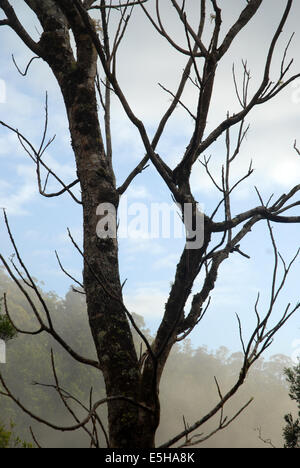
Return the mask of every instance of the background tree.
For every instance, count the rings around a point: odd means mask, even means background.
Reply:
[[[13,434],[14,425],[10,422],[10,428],[8,431],[5,427],[0,420],[0,448],[32,448],[31,444],[21,441],[21,439]],[[8,316],[1,314],[1,303],[0,301],[0,339],[6,342],[11,340],[17,336],[17,333],[10,321]]]
[[[54,325],[49,308],[23,261],[16,244],[5,213],[4,218],[19,266],[12,258],[12,265],[1,255],[2,262],[28,300],[36,319],[37,328],[34,332],[16,327],[18,332],[28,334],[48,333],[76,360],[103,373],[107,397],[90,404],[84,419],[69,427],[48,423],[25,407],[18,399],[1,376],[3,392],[32,417],[58,430],[69,431],[84,427],[92,421],[93,429],[89,432],[92,446],[99,446],[97,408],[106,403],[108,410],[108,446],[115,448],[149,448],[155,446],[155,435],[160,419],[159,385],[169,354],[175,343],[186,338],[199,323],[207,310],[210,294],[215,286],[220,265],[234,254],[247,255],[239,248],[244,238],[259,221],[267,222],[274,254],[274,268],[269,306],[263,315],[259,309],[259,296],[255,308],[257,324],[246,343],[240,318],[238,324],[244,359],[236,380],[225,393],[216,379],[219,402],[204,416],[162,445],[166,447],[179,443],[189,445],[203,440],[228,426],[249,405],[249,401],[231,417],[224,418],[224,407],[244,382],[250,368],[270,345],[275,334],[300,307],[288,304],[277,322],[270,325],[271,316],[289,272],[299,253],[287,264],[278,252],[271,223],[300,223],[300,216],[287,216],[287,212],[299,206],[300,201],[293,201],[300,188],[298,184],[271,204],[271,198],[265,203],[257,190],[259,205],[237,215],[232,215],[231,193],[253,172],[251,164],[246,175],[235,183],[231,184],[230,171],[247,133],[245,119],[253,108],[274,98],[299,75],[287,76],[293,62],[286,63],[287,46],[276,78],[271,78],[271,67],[276,46],[294,1],[288,0],[267,53],[262,79],[255,92],[250,96],[250,73],[245,62],[241,90],[234,71],[233,76],[241,111],[228,116],[213,129],[208,128],[207,123],[219,64],[239,34],[256,14],[264,0],[249,0],[236,21],[228,31],[222,31],[222,11],[216,0],[200,2],[199,20],[196,29],[188,18],[187,3],[170,0],[185,33],[186,46],[179,45],[167,32],[160,17],[160,2],[143,0],[114,4],[110,1],[32,0],[24,1],[38,18],[43,33],[35,41],[28,33],[8,0],[0,0],[0,5],[5,17],[0,24],[12,28],[33,53],[49,65],[57,81],[64,99],[76,165],[77,176],[71,184],[65,184],[42,159],[52,140],[47,142],[48,108],[46,100],[45,129],[38,149],[18,130],[6,123],[0,123],[15,133],[23,147],[36,165],[38,186],[41,196],[52,197],[67,193],[82,206],[84,239],[82,250],[69,232],[70,239],[82,257],[84,265],[83,280],[77,282],[85,294],[90,327],[97,354],[96,360],[84,357],[68,344]],[[204,241],[200,248],[190,249],[191,233],[187,226],[187,242],[179,261],[161,323],[152,342],[140,331],[133,317],[124,304],[119,268],[117,238],[99,238],[96,231],[99,205],[108,204],[115,207],[114,220],[117,225],[117,210],[120,200],[135,177],[143,171],[149,162],[155,167],[181,211],[182,221],[187,225],[184,208],[187,204],[192,207],[193,227],[201,216],[204,220]],[[117,56],[135,6],[142,8],[155,30],[167,40],[177,52],[187,59],[176,92],[165,89],[171,96],[171,103],[159,122],[152,140],[141,118],[137,116],[126,98],[117,74]],[[137,128],[145,149],[145,156],[120,186],[116,186],[111,140],[110,112],[112,92],[118,98],[128,119]],[[194,128],[185,152],[176,167],[170,168],[155,150],[177,105],[184,106],[194,122]],[[190,183],[192,169],[200,157],[205,170],[220,193],[220,200],[212,213],[200,214]],[[225,135],[225,160],[219,182],[211,173],[209,161],[203,154],[221,135]],[[220,418],[217,428],[207,435],[194,438],[191,434],[219,412]],[[191,81],[194,85],[196,109],[188,109],[182,100],[184,88]],[[200,291],[193,296],[190,310],[186,304],[198,274],[205,275]],[[137,353],[130,324],[143,340],[144,354]],[[66,405],[66,396],[60,387],[52,353],[52,364],[56,390]],[[56,193],[47,191],[49,177],[54,177],[61,187]],[[79,183],[81,191],[81,200],[75,196],[71,189]],[[213,32],[207,40],[205,25],[213,23]],[[236,126],[236,142],[233,148],[231,130]],[[5,294],[4,301],[6,312],[13,324]],[[25,287],[31,288],[36,297],[34,302]],[[117,23],[112,21],[113,12],[121,17]],[[97,91],[103,112],[98,112]],[[224,214],[220,221],[216,220],[222,207]],[[74,38],[76,52],[71,44],[71,32]],[[97,76],[98,58],[101,69]],[[208,4],[213,12],[208,16]],[[45,170],[47,179],[41,180]]]
[[[32,445],[26,442],[22,441],[19,437],[14,435],[13,431],[14,427],[15,426],[11,423],[9,430],[8,431],[0,422],[0,448],[2,449],[15,448],[13,449],[19,448],[26,449],[33,448]]]
[[[300,448],[300,422],[299,418],[294,421],[292,414],[290,413],[284,417],[286,423],[283,433],[285,441],[285,448]],[[297,403],[298,409],[298,416],[300,416],[300,362],[298,365],[292,368],[285,369],[285,373],[287,378],[287,382],[289,383],[290,391],[289,395],[291,399]]]
[[[11,323],[8,316],[4,314],[1,313],[1,301],[0,304],[0,339],[6,342],[16,337],[17,333],[15,329]]]

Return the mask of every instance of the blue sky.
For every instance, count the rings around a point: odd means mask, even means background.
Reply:
[[[44,288],[64,297],[70,286],[70,281],[59,269],[54,253],[57,249],[64,267],[72,274],[81,280],[82,261],[70,243],[67,234],[67,226],[79,243],[82,239],[81,210],[66,194],[59,198],[44,199],[38,193],[35,168],[13,134],[0,127],[0,207],[5,207],[19,248],[27,265],[34,276],[44,282]],[[296,82],[273,101],[257,109],[249,116],[250,130],[239,157],[232,167],[232,181],[236,180],[246,172],[251,158],[255,169],[253,177],[237,190],[232,199],[234,214],[260,204],[254,189],[255,184],[266,200],[274,192],[274,200],[299,182],[300,158],[293,149],[294,140],[298,138],[300,147],[300,82]],[[45,160],[68,184],[76,177],[65,111],[58,87],[47,66],[40,61],[34,61],[26,78],[19,75],[11,59],[13,53],[20,68],[24,69],[32,55],[9,28],[1,28],[0,75],[6,86],[6,99],[0,106],[0,119],[20,130],[38,147],[43,132],[45,95],[47,90],[49,99],[49,138],[56,134],[56,139],[46,153]],[[265,223],[256,226],[242,244],[242,249],[251,256],[250,261],[236,253],[221,268],[209,311],[201,324],[190,337],[195,345],[205,345],[214,349],[223,345],[236,352],[240,349],[235,312],[240,315],[246,337],[255,322],[254,305],[258,291],[261,291],[261,311],[267,304],[273,264],[272,248]],[[153,31],[138,11],[133,18],[118,61],[120,81],[133,108],[144,121],[150,136],[154,133],[160,118],[170,99],[158,86],[158,82],[174,90],[184,62]],[[123,291],[129,309],[144,316],[147,325],[154,331],[161,317],[183,244],[182,240],[150,239],[121,239],[120,244],[120,267],[122,280],[128,279]],[[282,11],[282,3],[265,0],[264,5],[257,16],[234,44],[227,58],[220,65],[208,126],[211,131],[224,118],[227,111],[233,112],[239,109],[232,80],[231,68],[234,61],[237,71],[241,72],[241,59],[247,59],[251,72],[251,92],[254,92],[262,76],[265,54]],[[114,97],[112,118],[114,162],[118,183],[122,182],[143,156],[144,152],[136,130],[129,124]],[[158,153],[173,167],[183,153],[192,129],[192,119],[179,108],[175,114],[158,146]],[[149,168],[137,177],[126,194],[130,203],[172,203],[169,192],[153,168]],[[279,44],[272,71],[275,82],[284,48],[292,32],[297,31],[288,56],[295,59],[291,73],[300,72],[300,32],[297,22],[300,6],[296,3]],[[197,198],[209,214],[219,201],[218,195],[205,175],[201,164],[196,162],[191,183]],[[269,354],[282,353],[290,356],[300,345],[299,312],[278,335]],[[299,246],[299,226],[275,225],[274,231],[281,252],[289,262]],[[279,318],[287,303],[295,304],[299,299],[299,260],[295,264],[278,305],[277,313]],[[222,136],[205,154],[211,158],[211,171],[218,176],[225,154],[224,138]],[[11,2],[33,36],[37,39],[39,26],[37,19],[31,15],[23,1],[18,0]],[[224,31],[238,14],[235,0],[220,3],[224,8]],[[182,32],[165,2],[163,12],[170,30],[181,40]],[[1,252],[8,257],[12,251],[3,221],[0,221]],[[195,94],[192,85],[184,95],[185,103],[193,109],[195,105]],[[194,292],[198,291],[201,285],[201,278],[196,281]],[[50,182],[49,189],[58,187]]]

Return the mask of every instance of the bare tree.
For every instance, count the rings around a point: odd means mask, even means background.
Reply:
[[[300,205],[295,199],[300,189],[299,184],[271,204],[271,199],[265,203],[258,191],[258,205],[233,217],[231,203],[231,194],[253,171],[251,164],[247,173],[235,184],[231,184],[230,171],[232,163],[238,156],[247,131],[245,119],[253,108],[273,99],[300,74],[287,77],[293,61],[286,63],[287,45],[276,80],[271,77],[271,67],[276,47],[294,1],[287,1],[267,54],[261,82],[251,96],[249,88],[250,74],[245,62],[242,89],[233,70],[233,80],[241,110],[237,113],[229,115],[210,132],[207,128],[207,117],[210,110],[218,66],[236,38],[258,12],[264,0],[248,0],[235,23],[226,31],[222,30],[222,12],[217,0],[199,0],[199,19],[197,28],[189,21],[185,1],[169,0],[180,20],[186,39],[185,45],[177,43],[177,39],[169,35],[161,18],[159,0],[114,1],[110,0],[24,0],[40,21],[42,33],[37,42],[30,36],[8,0],[0,0],[0,6],[5,16],[0,25],[12,28],[36,57],[45,61],[51,69],[61,90],[67,113],[77,172],[74,182],[68,185],[44,163],[43,156],[51,141],[47,141],[48,109],[46,102],[45,128],[40,146],[36,148],[22,133],[5,122],[0,124],[16,133],[24,149],[36,165],[39,193],[47,197],[58,196],[66,192],[82,206],[84,239],[82,250],[69,232],[70,239],[82,258],[84,265],[83,280],[78,282],[86,296],[89,321],[98,359],[94,361],[80,355],[65,342],[53,325],[50,312],[21,257],[5,214],[5,221],[20,267],[0,257],[8,272],[28,299],[38,323],[37,332],[19,331],[25,333],[49,333],[75,360],[102,371],[105,381],[107,398],[94,403],[91,395],[89,407],[80,404],[87,414],[84,420],[78,419],[68,402],[71,397],[59,384],[52,355],[54,387],[76,421],[72,427],[60,427],[35,415],[21,403],[1,376],[2,394],[11,398],[26,412],[39,421],[57,430],[70,431],[82,428],[89,434],[92,446],[101,446],[100,431],[104,433],[104,441],[111,448],[150,448],[155,446],[155,435],[160,419],[159,387],[162,374],[173,345],[187,337],[199,323],[207,309],[211,292],[215,287],[220,265],[235,253],[247,256],[241,249],[241,242],[260,220],[268,224],[275,260],[269,308],[265,313],[259,312],[259,296],[255,308],[257,323],[248,341],[244,340],[241,319],[237,317],[244,362],[235,384],[224,393],[216,378],[219,403],[204,416],[165,443],[161,447],[186,446],[201,442],[229,425],[250,402],[228,420],[224,415],[224,407],[244,382],[250,368],[271,343],[275,334],[300,307],[289,304],[278,322],[270,327],[270,317],[297,254],[288,265],[278,252],[271,223],[300,223],[300,216],[289,216],[289,210]],[[124,304],[118,264],[118,240],[112,237],[99,238],[95,230],[98,222],[97,209],[100,204],[108,203],[116,208],[115,222],[120,199],[135,178],[151,163],[163,180],[181,211],[183,224],[186,205],[192,206],[192,220],[195,227],[199,211],[190,184],[192,170],[199,157],[205,170],[220,193],[220,200],[212,213],[204,213],[204,244],[195,249],[187,248],[191,232],[187,228],[187,243],[178,262],[176,273],[165,308],[163,318],[152,343],[141,332]],[[161,35],[187,61],[175,92],[162,87],[171,97],[171,103],[158,123],[156,131],[151,141],[144,124],[131,106],[118,79],[116,62],[119,49],[135,8],[141,8],[153,26],[153,32]],[[112,164],[111,117],[111,93],[118,98],[128,119],[137,128],[146,154],[121,186],[117,186]],[[170,168],[155,150],[177,105],[182,106],[195,122],[187,149],[176,168]],[[203,154],[223,134],[226,142],[226,155],[220,180],[216,180],[211,173],[209,160]],[[186,84],[193,82],[197,103],[196,114],[182,100]],[[219,425],[212,433],[195,435],[195,431],[218,413],[220,417]],[[205,272],[202,288],[193,296],[190,310],[186,309],[196,277]],[[108,434],[96,411],[102,403],[108,406]],[[132,329],[137,331],[143,341],[145,353],[139,356],[134,345]],[[62,186],[57,193],[47,193],[48,180],[52,177]],[[214,25],[211,37],[206,40],[205,27],[210,22]],[[80,185],[82,197],[78,199],[71,190],[76,184]],[[33,292],[45,313],[41,314],[28,290]],[[233,150],[231,128],[238,128],[236,141]],[[69,38],[72,31],[77,51],[76,57]],[[223,208],[223,221],[215,221],[216,215]],[[117,25],[112,20],[112,14],[119,14]],[[279,262],[283,267],[283,275],[279,279]],[[98,113],[98,98],[104,112]],[[44,170],[47,174],[44,183],[41,178]],[[10,314],[5,296],[6,314]],[[29,72],[30,62],[24,73]]]

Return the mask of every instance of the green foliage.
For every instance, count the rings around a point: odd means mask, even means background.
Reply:
[[[285,369],[285,374],[287,378],[287,382],[289,383],[290,391],[289,395],[292,400],[296,401],[300,412],[300,360],[298,364],[292,368],[289,368]]]
[[[13,431],[14,427],[14,423],[10,423],[9,430],[6,429],[4,425],[0,423],[0,448],[33,448],[32,445],[26,442],[22,441],[19,437],[14,435]],[[7,342],[11,340],[17,336],[17,332],[11,323],[8,316],[1,314],[1,300],[0,303],[0,339],[1,339]]]
[[[286,425],[283,430],[283,434],[285,442],[284,448],[300,448],[300,360],[298,364],[292,368],[285,369],[285,373],[287,381],[289,385],[290,392],[289,393],[291,400],[296,402],[298,409],[298,419],[294,420],[294,419],[291,413],[285,415],[284,418]]]
[[[293,417],[290,413],[284,416],[285,423],[286,422],[287,423],[283,430],[283,434],[285,442],[284,448],[300,448],[300,423],[299,419],[298,419],[294,421]]]
[[[7,342],[8,341],[16,337],[17,336],[17,332],[11,323],[8,316],[6,315],[1,314],[1,301],[0,303],[0,339]]]
[[[9,445],[11,434],[10,432],[6,431],[4,426],[0,424],[0,448],[8,448],[9,446]]]
[[[21,440],[18,436],[14,435],[14,424],[10,422],[10,426],[8,431],[1,423],[0,426],[0,449],[17,448],[27,449],[31,449],[33,448],[32,444],[30,444],[26,442]]]

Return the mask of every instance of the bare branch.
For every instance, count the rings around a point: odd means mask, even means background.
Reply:
[[[17,285],[27,300],[33,310],[34,314],[40,325],[40,330],[33,334],[37,334],[43,331],[47,332],[50,335],[77,361],[99,369],[99,362],[84,358],[74,351],[56,331],[53,326],[51,315],[46,303],[24,263],[20,255],[10,228],[5,210],[4,211],[4,218],[8,233],[16,254],[18,261],[25,272],[29,282],[31,285],[33,290],[45,313],[48,324],[45,323],[41,315],[27,291],[18,280],[2,255],[0,253],[0,258],[8,273]],[[28,332],[24,332],[22,333],[32,334]]]
[[[131,172],[125,181],[118,189],[118,193],[121,195],[125,192],[131,183],[138,174],[140,174],[150,166],[146,164],[149,160],[149,156],[145,156],[141,161],[137,167]]]
[[[37,446],[39,448],[37,449],[42,449],[42,447],[39,442],[38,442],[36,437],[31,426],[30,427],[29,426],[30,432],[32,436],[33,440]]]
[[[24,329],[20,329],[13,320],[11,315],[10,314],[7,302],[7,295],[5,292],[3,296],[4,302],[4,306],[5,312],[9,320],[13,327],[18,333],[26,335],[37,335],[43,332],[44,330],[44,328],[41,324],[41,327],[36,331],[25,331]],[[1,257],[1,255],[0,257],[3,263],[3,261]]]
[[[173,172],[174,178],[178,181],[182,178],[186,179],[190,174],[191,168],[201,153],[203,153],[212,143],[218,139],[221,134],[231,127],[242,121],[255,106],[273,98],[283,89],[289,84],[300,76],[300,74],[295,75],[269,95],[264,97],[264,93],[269,86],[269,80],[270,70],[275,49],[280,35],[288,17],[292,4],[292,0],[288,0],[285,10],[279,25],[274,35],[270,45],[265,65],[263,78],[259,87],[247,106],[240,112],[229,117],[225,120],[217,127],[202,141],[203,134],[206,124],[206,118],[211,98],[211,93],[207,92],[208,96],[200,101],[207,110],[201,115],[198,109],[199,126],[195,131],[188,148],[182,160],[177,166]],[[245,19],[247,19],[246,24],[251,18],[262,2],[262,0],[251,0],[246,8],[248,12],[240,22],[243,28]],[[217,61],[221,59],[222,53],[215,57],[210,57],[211,70],[210,74],[211,88],[214,81],[214,72],[211,60],[216,65]],[[219,51],[222,50],[222,45]],[[226,37],[224,43],[226,44]]]
[[[226,429],[232,422],[238,418],[243,411],[245,411],[248,406],[253,402],[253,398],[252,398],[244,405],[228,420],[226,416],[223,420],[223,416],[220,417],[220,421],[219,426],[206,436],[202,437],[203,435],[204,434],[188,436],[190,435],[187,432],[186,437],[186,442],[178,447],[178,448],[189,447],[203,443],[222,430]]]
[[[17,34],[22,40],[37,56],[42,57],[43,55],[43,51],[39,44],[34,41],[33,40],[24,28],[16,15],[14,10],[10,4],[7,0],[0,0],[0,8],[3,10],[7,17],[7,20],[2,21],[2,25],[9,25]]]
[[[181,97],[188,79],[192,64],[193,64],[193,58],[190,58],[187,63],[183,71],[182,75],[177,91],[174,95],[174,99],[162,118],[158,126],[157,130],[151,144],[154,151],[158,143],[167,123],[172,115]],[[118,190],[120,194],[124,193],[134,178],[139,174],[147,167],[147,163],[150,159],[147,154],[141,161],[135,169],[130,173],[128,177],[122,185]],[[195,45],[194,54],[197,50]]]
[[[271,448],[278,448],[272,443],[271,439],[265,439],[262,435],[262,431],[261,427],[256,428],[258,429],[254,429],[258,432],[258,436],[259,440],[260,440],[265,444],[271,446]]]
[[[63,272],[64,273],[73,281],[77,284],[84,290],[84,285],[66,271],[63,267],[57,252],[55,249],[55,254],[60,267]]]
[[[102,405],[110,401],[117,401],[115,400],[125,401],[135,406],[139,407],[148,412],[152,412],[152,410],[146,406],[128,397],[124,396],[115,396],[104,398],[100,400],[95,403],[87,416],[80,422],[72,426],[59,426],[52,423],[38,416],[32,412],[22,404],[18,398],[14,396],[14,395],[8,387],[1,373],[0,374],[0,381],[6,392],[0,391],[0,395],[10,398],[25,413],[38,422],[51,428],[52,429],[63,432],[72,432],[82,428],[87,425],[95,414],[96,410]]]
[[[221,46],[219,47],[218,52],[219,57],[222,57],[228,50],[233,41],[241,30],[246,26],[253,17],[258,10],[262,3],[262,0],[250,0],[245,8],[240,15],[240,16],[234,25],[230,29],[225,37],[223,42]]]
[[[294,144],[294,148],[299,156],[300,156],[300,151],[297,146],[297,140],[295,140]]]
[[[182,54],[190,56],[190,50],[184,48],[178,45],[170,35],[166,31],[162,23],[160,15],[159,2],[156,0],[156,8],[157,24],[156,22],[149,13],[147,9],[142,4],[141,6],[143,10],[147,17],[158,33],[162,36],[171,44],[173,48],[180,52]],[[201,41],[201,37],[203,29],[202,17],[201,17],[198,36],[190,27],[189,31],[192,35],[194,40],[197,45],[197,50],[194,54],[194,57],[202,57],[206,55],[206,50],[204,46]],[[184,16],[179,7],[180,12],[179,16],[180,16],[182,20],[183,16]],[[200,52],[198,52],[198,48],[200,48]],[[185,20],[182,21],[185,23]]]
[[[13,53],[12,55],[12,59],[15,66],[20,74],[25,77],[26,76],[31,65],[34,60],[39,59],[41,58],[37,56],[36,56],[32,58],[31,59],[28,63],[26,67],[24,72],[21,71],[16,62]]]
[[[182,101],[178,99],[177,101],[187,112],[194,121],[196,121],[196,117],[193,114]],[[158,84],[163,90],[169,94],[176,100],[176,98],[175,94],[162,85],[163,84],[158,83]]]
[[[263,320],[259,317],[257,310],[257,302],[256,300],[255,312],[257,316],[257,325],[246,346],[242,337],[240,320],[239,322],[240,334],[244,355],[244,359],[238,380],[227,393],[223,396],[218,385],[218,390],[220,398],[220,402],[208,413],[202,418],[171,439],[159,448],[165,448],[170,447],[184,437],[187,441],[187,436],[203,425],[221,410],[220,426],[208,436],[209,438],[219,430],[228,425],[251,403],[252,399],[232,418],[224,424],[225,422],[222,417],[224,405],[226,404],[243,384],[246,377],[251,367],[268,347],[272,344],[273,337],[286,322],[300,307],[300,302],[289,313],[290,304],[287,306],[282,318],[266,333],[266,328],[275,304],[282,286],[280,285],[276,293],[275,293],[272,287],[271,300],[271,305]],[[276,255],[273,277],[273,283],[277,272],[276,261]],[[291,265],[293,264],[299,253],[299,250],[287,269],[289,271]],[[201,439],[197,439],[197,443],[203,442],[208,437]],[[283,283],[287,279],[286,270],[283,277]],[[272,238],[272,243],[274,242],[274,238]]]
[[[203,16],[201,13],[201,17],[199,25],[198,33],[195,32],[188,22],[187,19],[186,15],[184,11],[178,4],[176,0],[171,0],[173,5],[175,8],[177,12],[179,17],[183,23],[185,28],[191,36],[197,45],[201,52],[201,56],[206,57],[208,53],[208,52],[203,43],[201,39],[202,34],[204,25],[203,22]],[[173,42],[167,35],[166,36],[171,43]],[[201,10],[203,7],[203,1],[202,3]],[[158,0],[157,3],[158,5]],[[190,47],[189,50],[190,52]]]
[[[79,0],[74,0],[74,3],[88,31],[96,49],[106,75],[121,103],[126,114],[131,122],[135,125],[139,132],[148,156],[171,191],[174,195],[177,194],[177,189],[171,177],[171,170],[161,159],[158,154],[155,153],[149,139],[143,123],[133,112],[121,88],[115,75],[110,71],[102,45],[96,32],[91,26],[91,21],[87,12],[83,7]]]
[[[145,344],[148,352],[154,362],[156,362],[156,357],[153,353],[152,348],[147,339],[145,335],[144,335],[136,324],[134,319],[131,313],[127,309],[124,304],[117,295],[110,291],[110,287],[104,277],[100,278],[94,271],[94,270],[84,254],[75,241],[71,234],[70,230],[68,228],[68,234],[70,238],[72,243],[76,249],[80,254],[90,270],[96,280],[101,287],[110,298],[118,303],[123,309],[133,327]]]
[[[48,167],[41,158],[45,151],[53,141],[55,137],[51,138],[45,145],[45,140],[47,132],[48,120],[47,99],[46,95],[46,103],[45,110],[46,114],[43,134],[42,139],[39,150],[36,150],[34,147],[26,137],[16,129],[2,121],[0,121],[0,125],[8,129],[17,135],[20,143],[23,148],[36,165],[37,170],[37,179],[38,183],[39,193],[45,197],[56,197],[68,192],[74,201],[79,204],[82,204],[72,192],[70,189],[79,183],[79,179],[77,179],[68,185],[65,184],[57,174]],[[58,192],[54,193],[46,193],[45,190],[49,176],[52,175],[63,188],[63,189]],[[42,187],[40,170],[40,166],[47,170],[47,176],[45,185]],[[27,149],[26,144],[28,147]]]
[[[225,221],[217,223],[213,223],[212,232],[221,232],[237,226],[246,220],[251,218],[255,216],[259,216],[263,219],[279,223],[300,223],[300,216],[281,216],[277,214],[278,210],[274,206],[269,208],[263,206],[259,206],[249,210],[236,216],[229,221]],[[300,184],[294,188],[294,192],[300,191]],[[280,211],[286,211],[287,207]],[[297,201],[296,205],[298,205]]]
[[[118,9],[130,7],[140,5],[147,2],[149,0],[138,0],[134,1],[128,1],[125,3],[121,3],[117,5],[108,4],[89,6],[91,7],[85,7],[88,9],[97,9],[101,10],[106,9]],[[91,1],[87,0],[86,4],[87,4],[91,3]],[[97,0],[92,0],[92,3],[93,3]]]
[[[56,370],[54,356],[52,348],[51,351],[51,364],[54,378],[55,382],[55,388],[57,391],[65,407],[72,416],[74,419],[76,423],[80,423],[80,421],[71,407],[67,402],[67,398],[70,398],[69,394],[67,397],[66,397],[60,386]],[[93,434],[84,426],[82,426],[82,428],[89,436],[91,440],[92,446],[96,447],[94,448],[99,448],[99,446],[96,439],[95,439]],[[83,407],[82,403],[80,407]],[[86,413],[89,413],[88,409]]]

